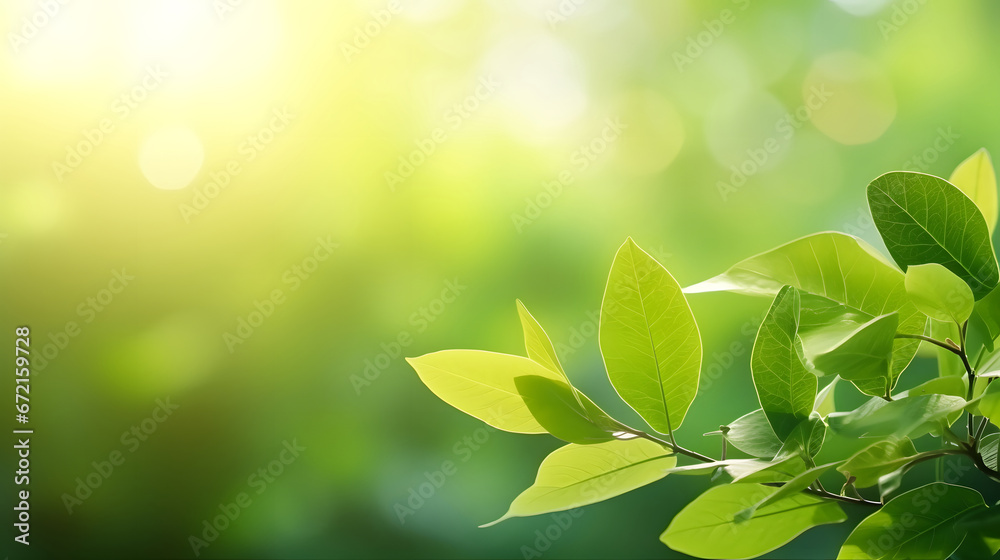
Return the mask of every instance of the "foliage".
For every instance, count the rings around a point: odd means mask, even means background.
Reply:
[[[859,238],[833,231],[811,235],[744,260],[716,277],[684,289],[660,263],[627,238],[613,260],[600,315],[599,342],[609,379],[618,394],[648,425],[646,432],[615,420],[572,385],[540,323],[518,302],[528,357],[464,350],[443,351],[408,360],[428,388],[451,405],[500,429],[520,433],[549,433],[569,443],[542,461],[535,484],[518,496],[501,519],[565,510],[605,500],[670,476],[703,475],[718,483],[681,509],[659,538],[675,551],[704,558],[752,558],[776,549],[816,526],[848,521],[847,508],[867,512],[840,549],[839,558],[991,558],[1000,548],[1000,504],[989,506],[974,485],[1000,483],[997,462],[1000,384],[993,384],[1000,352],[994,341],[1000,334],[1000,271],[990,235],[997,221],[997,191],[989,154],[980,150],[956,169],[949,181],[922,173],[892,172],[873,180],[866,191],[873,220],[892,258],[892,262]],[[699,330],[685,294],[728,291],[774,298],[760,327],[749,359],[760,407],[705,436],[721,437],[721,458],[712,458],[679,445],[676,435],[697,395],[703,352]],[[912,489],[905,476],[916,464],[945,457],[974,466],[982,475],[967,485],[958,485],[939,469],[938,481]],[[922,344],[938,349],[940,378],[900,391],[900,379]],[[833,388],[841,381],[868,400],[853,410],[837,411]],[[857,445],[827,452],[817,461],[828,436],[853,440]]]

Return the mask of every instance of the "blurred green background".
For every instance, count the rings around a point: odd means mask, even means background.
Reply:
[[[520,297],[553,337],[572,379],[608,411],[635,423],[638,417],[615,397],[598,354],[595,313],[615,250],[630,234],[687,286],[720,272],[739,259],[811,232],[838,229],[880,244],[865,205],[864,186],[883,171],[907,169],[945,175],[980,146],[996,150],[1000,3],[854,0],[777,1],[443,0],[356,1],[182,0],[105,1],[8,0],[0,10],[0,255],[0,322],[12,345],[14,326],[31,326],[33,355],[32,546],[5,544],[9,557],[195,557],[300,558],[521,558],[529,548],[545,557],[678,557],[657,540],[673,515],[709,484],[702,478],[673,478],[587,509],[566,528],[549,516],[513,520],[484,530],[533,479],[538,462],[560,444],[551,437],[495,433],[435,398],[402,359],[447,347],[523,353],[514,299]],[[717,441],[700,435],[757,407],[748,367],[749,348],[768,301],[718,293],[691,298],[706,346],[702,392],[678,436],[688,448],[715,454]],[[770,558],[832,557],[852,524],[820,528]],[[242,492],[252,501],[204,547],[191,544]],[[411,498],[448,460],[456,468],[428,498]],[[929,361],[902,383],[908,384],[934,370]],[[107,477],[100,473],[114,452],[121,461]],[[10,451],[0,461],[7,474],[15,469]]]

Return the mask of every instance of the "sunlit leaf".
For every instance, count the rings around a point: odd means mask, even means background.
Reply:
[[[993,290],[975,304],[973,312],[970,318],[970,330],[981,332],[983,341],[988,351],[993,352],[994,348],[994,342],[1000,335],[1000,287]]]
[[[1000,272],[986,221],[974,202],[956,187],[941,178],[915,172],[891,172],[877,178],[868,186],[868,199],[874,222],[894,260],[904,270],[913,265],[939,263],[965,281],[971,288],[977,299],[986,296],[998,283]]]
[[[732,484],[710,488],[676,515],[660,538],[670,548],[682,553],[703,558],[722,558],[739,559],[752,558],[769,552],[787,543],[808,529],[819,525],[843,522],[847,517],[836,502],[801,493],[796,494],[759,508],[751,519],[739,523],[735,521],[735,515],[750,505],[765,499],[775,491],[773,487],[756,484]]]
[[[875,398],[852,412],[830,414],[827,418],[830,428],[844,435],[858,437],[908,437],[915,438],[940,428],[954,412],[964,409],[967,404],[965,398],[936,394],[930,394],[903,398],[889,402]]]
[[[734,519],[738,522],[744,522],[753,518],[759,510],[805,490],[811,485],[825,472],[837,465],[836,462],[808,469],[777,488],[774,488],[772,493],[755,504],[736,513]]]
[[[902,559],[945,559],[959,547],[968,532],[955,527],[958,521],[971,512],[985,509],[985,503],[981,495],[970,488],[935,482],[899,495],[860,523],[850,535],[840,551],[837,560],[897,558]]]
[[[827,374],[836,374],[845,380],[852,381],[861,391],[874,396],[885,396],[894,384],[891,377],[894,341],[898,326],[898,313],[894,312],[874,318],[852,330],[845,332],[837,325],[829,329],[814,329],[808,338],[803,338],[803,350],[805,358],[815,370]]]
[[[918,452],[909,438],[893,438],[875,443],[851,457],[847,462],[839,466],[837,470],[856,478],[854,485],[860,489],[877,485],[881,477],[897,471],[910,461]]]
[[[910,390],[899,393],[895,398],[900,399],[909,396],[929,395],[933,394],[954,396],[955,397],[966,398],[968,394],[968,380],[966,376],[957,376],[940,377],[932,379]],[[946,419],[947,424],[951,425],[963,415],[964,410],[959,409],[948,415]]]
[[[602,306],[599,334],[600,346],[610,380],[621,397],[654,429],[662,433],[669,433],[680,427],[698,389],[702,351],[701,339],[693,314],[677,282],[658,262],[642,250],[629,238],[618,251],[609,276]]]
[[[644,439],[618,440],[591,445],[580,445],[572,444],[559,448],[544,459],[539,468],[535,483],[515,498],[506,514],[499,519],[482,527],[490,526],[510,518],[536,515],[576,508],[608,499],[654,482],[666,476],[667,470],[676,466],[676,458],[672,456],[661,446]]]
[[[553,371],[527,358],[490,352],[471,350],[447,350],[407,359],[425,385],[441,399],[460,410],[502,430],[520,433],[543,433],[547,431],[534,417],[515,386],[515,378],[527,376],[537,376],[564,382],[563,375]]]
[[[560,363],[550,339],[539,323],[530,313],[520,300],[516,302],[525,341],[527,356],[550,370],[560,373],[565,377],[565,372]],[[568,376],[565,381],[569,383]]]
[[[905,276],[905,286],[908,294],[918,309],[932,318],[942,321],[948,321],[959,324],[964,323],[972,313],[975,302],[972,291],[964,281],[942,265],[935,263],[908,266]]]
[[[794,287],[787,286],[779,292],[759,329],[751,356],[751,368],[754,384],[763,410],[775,434],[781,439],[785,439],[799,423],[807,418],[813,409],[817,388],[817,377],[807,370],[802,362],[797,334],[799,315],[799,293]]]
[[[538,376],[524,376],[515,379],[515,386],[535,420],[548,432],[554,436],[570,443],[587,444],[613,440],[612,434],[622,430],[623,426],[615,421],[588,398],[562,381]]]
[[[998,213],[997,186],[994,168],[988,152],[984,147],[973,154],[956,167],[948,181],[958,188],[974,202],[982,214],[989,228],[990,234],[994,231],[997,221]]]
[[[726,438],[732,445],[741,451],[751,456],[769,459],[773,458],[781,448],[783,442],[776,436],[761,408],[737,419],[728,425],[729,431]]]
[[[864,322],[895,311],[899,313],[899,333],[923,334],[926,317],[914,306],[905,293],[904,274],[864,241],[844,233],[826,232],[804,237],[742,261],[720,275],[685,289],[686,293],[733,291],[753,295],[773,296],[785,285],[791,285],[805,292],[826,297],[858,313]],[[893,341],[892,386],[916,353],[919,341],[901,338]],[[871,394],[882,390],[877,379],[869,386],[859,382],[854,383]],[[808,320],[803,313],[803,325]],[[803,309],[808,307],[803,299]]]
[[[991,382],[988,386],[979,402],[979,410],[982,415],[990,418],[990,421],[996,425],[1000,426],[1000,382]]]
[[[798,424],[790,433],[783,443],[775,458],[780,459],[794,455],[802,454],[814,458],[822,449],[825,439],[827,427],[820,415],[814,412],[809,417]]]
[[[840,376],[835,376],[823,389],[819,391],[814,402],[813,410],[818,413],[821,417],[825,417],[836,410],[835,397],[836,387],[840,379]]]

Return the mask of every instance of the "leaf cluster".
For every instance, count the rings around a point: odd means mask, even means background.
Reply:
[[[1000,416],[1000,366],[1000,270],[991,237],[997,222],[997,186],[989,155],[982,149],[960,165],[948,180],[922,173],[890,172],[873,180],[866,191],[872,218],[892,259],[855,237],[834,231],[811,235],[745,259],[718,276],[684,289],[664,267],[629,238],[619,249],[611,266],[600,314],[599,343],[610,384],[647,425],[639,429],[611,417],[572,384],[543,328],[518,300],[526,357],[471,350],[446,350],[408,360],[423,382],[443,401],[501,430],[528,434],[549,433],[567,443],[541,462],[535,483],[514,499],[506,513],[496,521],[570,509],[602,501],[671,476],[710,476],[715,485],[680,510],[659,538],[675,551],[703,558],[752,558],[776,549],[814,527],[848,520],[844,507],[869,510],[841,547],[838,558],[992,558],[1000,548],[1000,504],[989,505],[977,488],[957,484],[942,472],[936,482],[913,488],[905,476],[917,464],[949,458],[979,471],[983,486],[1000,481],[997,464]],[[703,354],[701,336],[686,295],[725,291],[772,298],[750,354],[750,368],[760,407],[738,418],[722,418],[721,429],[704,436],[720,440],[718,459],[691,450],[678,443],[677,434],[698,393]],[[902,376],[919,352],[937,358],[940,376],[928,382],[900,391]],[[864,404],[852,410],[838,410],[835,395],[837,386],[867,396]]]

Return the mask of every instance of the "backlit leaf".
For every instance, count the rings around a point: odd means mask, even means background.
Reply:
[[[669,433],[680,427],[689,408],[697,393],[702,355],[701,339],[693,314],[677,282],[656,260],[642,250],[629,238],[620,248],[614,260],[609,276],[602,306],[599,334],[600,346],[610,380],[622,399],[641,415],[652,428],[662,433]]]
[[[407,358],[407,362],[415,369],[422,382],[441,399],[460,410],[502,430],[520,433],[543,433],[547,431],[533,416],[516,387],[515,378],[526,376],[539,376],[564,383],[563,375],[548,369],[534,361],[524,357],[474,350],[447,350],[432,353],[416,358]]]
[[[939,263],[964,280],[971,288],[977,299],[985,296],[1000,282],[1000,272],[986,221],[974,202],[955,186],[940,178],[920,173],[908,172],[891,172],[877,178],[868,186],[868,199],[874,222],[894,260],[904,270],[913,265]]]
[[[797,335],[799,315],[799,293],[794,287],[787,286],[779,292],[759,329],[751,356],[751,368],[754,384],[763,410],[772,428],[780,440],[786,438],[799,423],[807,418],[812,411],[817,391],[817,379],[802,363]]]
[[[819,525],[844,522],[847,517],[836,502],[801,493],[796,494],[759,508],[750,520],[739,523],[734,520],[737,513],[765,499],[775,491],[773,487],[756,484],[732,484],[710,488],[676,515],[660,538],[666,545],[678,552],[703,558],[722,558],[739,559],[752,558],[769,552],[787,543],[808,529]]]
[[[895,311],[899,314],[899,333],[923,334],[926,317],[910,301],[905,292],[903,273],[864,241],[844,233],[826,232],[804,237],[742,261],[719,276],[685,289],[686,293],[733,291],[746,294],[772,297],[785,285],[791,285],[805,292],[826,297],[864,316],[862,323]],[[899,375],[912,359],[919,345],[917,340],[900,338],[894,341],[891,379],[893,387]],[[856,382],[870,394],[882,390],[878,379],[869,386]]]
[[[676,465],[676,458],[672,456],[661,446],[644,439],[631,439],[588,445],[569,444],[556,450],[542,461],[534,484],[519,495],[512,503],[507,513],[499,519],[482,527],[490,526],[510,518],[536,515],[576,508],[608,499],[654,482],[666,476],[668,470]]]
[[[974,202],[984,217],[991,233],[993,232],[997,223],[998,212],[997,187],[994,168],[988,151],[983,147],[957,166],[948,181],[958,188]]]
[[[970,488],[935,482],[899,495],[860,523],[850,535],[840,551],[837,560],[897,558],[902,559],[945,559],[957,549],[965,537],[967,531],[955,527],[958,521],[970,512],[987,509],[981,495]]]

